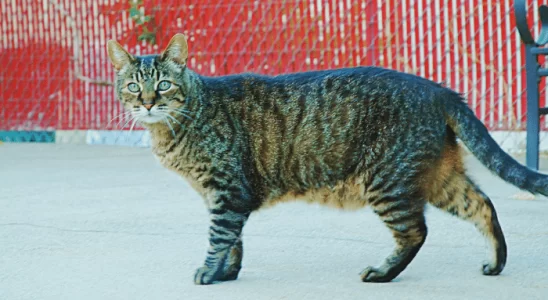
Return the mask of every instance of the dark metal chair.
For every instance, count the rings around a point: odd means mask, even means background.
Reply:
[[[548,47],[544,47],[548,42],[548,6],[542,4],[539,8],[539,16],[541,24],[541,30],[537,40],[534,39],[527,23],[527,9],[526,0],[515,0],[514,5],[514,10],[516,21],[516,25],[521,38],[525,46],[526,56],[526,80],[527,102],[527,126],[526,165],[534,170],[538,170],[539,166],[539,147],[540,117],[548,113],[548,108],[539,108],[539,86],[540,78],[544,76],[548,76],[548,69],[540,67],[538,60],[538,55],[548,55]]]

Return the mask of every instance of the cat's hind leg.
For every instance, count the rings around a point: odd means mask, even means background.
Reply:
[[[396,277],[404,270],[417,254],[426,239],[427,233],[427,229],[424,216],[424,208],[425,202],[421,200],[403,197],[394,198],[392,197],[383,197],[370,202],[372,209],[392,232],[396,243],[396,246],[392,253],[387,257],[381,266],[375,267],[367,267],[361,274],[362,281],[367,282],[386,282],[390,281]]]
[[[507,256],[507,249],[505,239],[494,207],[491,201],[468,176],[460,172],[454,172],[445,180],[445,184],[439,194],[429,202],[440,209],[469,222],[473,223],[486,239],[486,243],[490,251],[490,258],[482,267],[483,274],[488,275],[497,275],[502,271],[505,265]]]

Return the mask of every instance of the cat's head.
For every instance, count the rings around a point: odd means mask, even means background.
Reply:
[[[108,55],[113,66],[117,72],[115,85],[117,97],[130,112],[135,120],[150,124],[160,122],[169,122],[173,116],[185,115],[185,100],[188,89],[187,71],[186,66],[188,54],[188,48],[185,36],[181,34],[176,34],[161,54],[153,55],[134,56],[124,49],[120,44],[113,40],[108,41],[107,45]]]

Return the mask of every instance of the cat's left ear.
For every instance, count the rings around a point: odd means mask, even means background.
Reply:
[[[174,61],[180,65],[185,66],[187,61],[188,55],[188,47],[185,35],[179,33],[173,36],[169,43],[161,55],[162,60],[168,59]]]

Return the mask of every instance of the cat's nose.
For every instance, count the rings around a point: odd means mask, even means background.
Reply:
[[[150,111],[151,109],[154,105],[155,104],[143,104],[143,105],[146,109]]]

